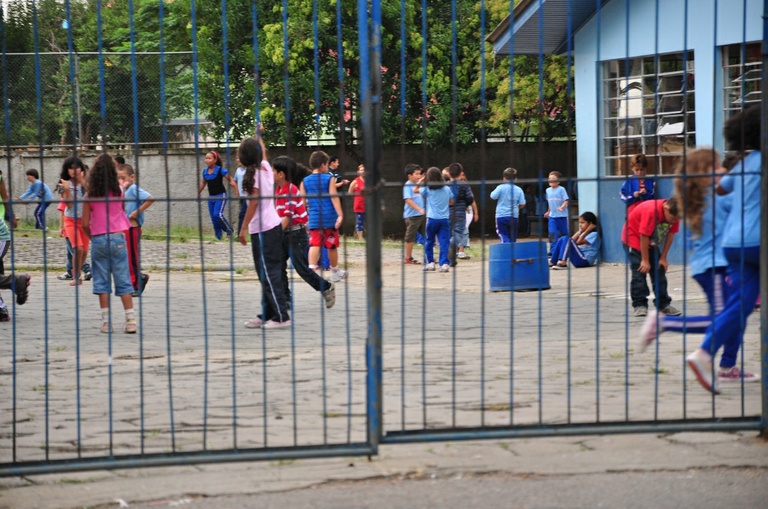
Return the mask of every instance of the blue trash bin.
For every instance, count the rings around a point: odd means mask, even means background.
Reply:
[[[504,291],[541,290],[550,288],[548,259],[546,242],[536,241],[528,242],[504,243],[490,245],[489,264],[490,291]]]

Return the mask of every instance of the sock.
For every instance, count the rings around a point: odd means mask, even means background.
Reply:
[[[338,272],[339,270],[338,266],[332,266],[331,269],[332,272]]]
[[[319,266],[315,264],[316,265],[309,265],[309,268],[314,271],[317,271],[319,267]]]
[[[125,310],[126,322],[135,322],[135,313],[133,308]]]
[[[105,323],[109,323],[109,308],[101,308],[101,312],[102,322]]]

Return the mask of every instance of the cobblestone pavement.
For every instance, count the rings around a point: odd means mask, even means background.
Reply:
[[[241,324],[258,313],[260,292],[247,247],[225,243],[205,245],[144,242],[144,265],[152,277],[146,292],[136,303],[141,332],[133,337],[119,332],[121,310],[113,309],[116,333],[100,334],[97,302],[89,283],[76,288],[55,279],[57,271],[33,271],[30,300],[24,307],[9,306],[15,320],[0,325],[0,390],[4,395],[0,420],[0,462],[159,452],[338,444],[365,441],[367,298],[363,248],[348,247],[343,258],[351,276],[337,286],[337,306],[326,311],[319,294],[294,277],[293,327],[285,331],[248,330]],[[386,431],[551,423],[753,416],[760,413],[759,384],[730,385],[714,400],[684,369],[684,355],[697,346],[701,336],[664,334],[657,350],[638,355],[636,335],[641,319],[627,318],[626,267],[606,264],[597,268],[550,272],[551,291],[489,293],[487,265],[476,256],[446,274],[423,272],[420,266],[402,266],[398,249],[383,250],[384,426]],[[43,251],[33,239],[16,238],[16,266],[52,266],[64,260],[63,240],[51,238]],[[689,312],[702,312],[706,305],[693,280],[684,277],[682,267],[672,267],[668,275],[673,302]],[[759,369],[759,316],[750,318],[744,356],[747,369]],[[165,269],[199,266],[201,252],[208,267],[238,269],[206,272]]]

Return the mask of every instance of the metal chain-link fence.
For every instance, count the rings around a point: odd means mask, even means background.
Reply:
[[[0,119],[4,122],[8,114],[12,128],[8,142],[12,148],[37,148],[74,147],[114,150],[129,145],[148,147],[165,143],[175,146],[194,146],[196,121],[203,142],[210,123],[194,112],[192,53],[102,53],[102,63],[98,53],[65,53],[11,54],[5,55],[8,75],[8,108],[0,110]],[[100,86],[103,80],[103,112]]]

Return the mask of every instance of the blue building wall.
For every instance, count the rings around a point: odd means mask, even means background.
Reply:
[[[762,40],[763,0],[688,0],[630,0],[628,13],[625,0],[613,0],[608,3],[576,32],[574,42],[574,79],[576,94],[577,165],[579,173],[579,209],[597,211],[599,201],[603,235],[603,261],[621,262],[626,259],[619,239],[624,218],[624,206],[618,196],[624,178],[604,177],[602,147],[601,62],[630,57],[694,50],[695,59],[695,100],[697,143],[722,150],[722,82],[720,46]],[[677,239],[670,254],[670,262],[678,264],[683,262],[683,243]],[[658,196],[665,197],[671,194],[672,182],[664,178]],[[744,5],[748,16],[744,22]],[[657,3],[659,7],[658,18],[656,12]]]
[[[599,219],[602,237],[601,260],[605,262],[626,262],[626,254],[622,244],[620,235],[625,221],[625,205],[620,198],[620,189],[626,179],[611,178],[600,180],[598,185],[600,198],[599,207],[596,205],[591,209],[582,205],[583,194],[580,194],[579,205],[580,213],[589,210],[597,214]],[[683,255],[685,232],[681,224],[681,230],[675,237],[669,256],[670,264],[683,264]],[[663,178],[657,177],[656,197],[660,199],[670,197],[673,191],[673,183],[671,178]],[[582,183],[578,187],[582,189]]]

